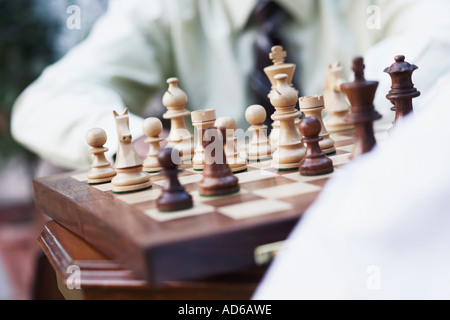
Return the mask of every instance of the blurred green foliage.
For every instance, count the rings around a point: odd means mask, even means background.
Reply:
[[[0,165],[13,153],[23,150],[11,137],[9,124],[12,105],[21,92],[34,80],[38,77],[44,68],[55,61],[56,57],[52,41],[60,27],[58,22],[54,20],[39,9],[39,1],[33,0],[0,0],[0,152]]]

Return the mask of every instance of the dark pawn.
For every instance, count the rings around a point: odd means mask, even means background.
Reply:
[[[309,117],[302,120],[300,124],[300,130],[303,137],[302,141],[306,147],[306,153],[299,165],[299,170],[301,175],[309,176],[322,175],[332,173],[334,169],[332,160],[327,157],[321,150],[319,143],[323,138],[319,136],[321,129],[321,123],[316,117]]]
[[[158,153],[158,160],[163,169],[163,173],[166,177],[166,181],[163,190],[162,194],[157,200],[157,206],[160,211],[175,211],[187,209],[193,207],[192,197],[188,194],[178,180],[178,175],[181,171],[178,167],[178,163],[181,162],[180,154],[178,150],[171,148],[166,148]]]
[[[213,127],[206,130],[203,134],[203,141],[202,143],[205,150],[205,164],[203,172],[203,177],[199,184],[199,194],[202,196],[214,196],[225,195],[237,192],[241,189],[240,188],[237,177],[233,175],[232,171],[227,163],[224,148],[226,141],[226,129],[222,127],[219,129]]]
[[[420,92],[415,88],[412,79],[413,72],[419,68],[415,65],[412,65],[405,61],[405,56],[401,55],[395,56],[395,63],[383,71],[389,74],[392,80],[392,85],[391,89],[386,97],[396,106],[392,110],[396,112],[395,123],[396,123],[408,114],[413,112],[413,108],[412,99],[420,96]]]

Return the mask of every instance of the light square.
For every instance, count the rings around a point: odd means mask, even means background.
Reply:
[[[72,178],[76,180],[81,182],[86,181],[87,181],[87,173],[80,173],[82,174],[77,174],[72,176]]]
[[[112,183],[107,183],[105,184],[93,185],[93,187],[99,190],[104,192],[108,191],[112,191],[113,189]]]
[[[244,183],[262,180],[274,177],[278,176],[277,175],[276,173],[267,171],[265,170],[259,170],[255,171],[251,171],[239,174],[240,175],[237,175],[240,184]]]
[[[272,168],[272,164],[270,160],[266,161],[258,162],[248,162],[247,166],[256,169],[270,169]]]
[[[134,204],[142,202],[157,200],[162,193],[162,189],[153,189],[153,188],[144,191],[126,194],[122,194],[116,195],[116,197],[125,202],[129,204]]]
[[[178,179],[181,184],[184,185],[191,183],[195,183],[200,181],[202,179],[203,175],[201,174],[202,173],[198,174],[183,176],[179,176]],[[158,185],[163,186],[165,183],[166,179],[163,179],[153,182]]]
[[[343,151],[352,153],[353,151],[353,145],[351,145],[347,146],[339,147],[338,149]]]
[[[196,190],[190,193],[194,201],[195,202],[199,202],[203,203],[215,200],[226,197],[228,197],[240,194],[247,194],[250,192],[242,188],[241,188],[239,192],[240,193],[235,193],[230,195],[218,196],[202,196],[200,195],[198,190]]]
[[[194,203],[194,207],[186,210],[177,211],[171,212],[162,212],[157,209],[144,210],[144,213],[151,218],[159,222],[163,222],[168,221],[199,215],[214,212],[214,207],[207,205],[199,203]]]
[[[218,211],[226,216],[236,220],[244,219],[273,213],[292,209],[292,205],[288,203],[272,199],[266,199],[264,200],[260,200],[248,202],[219,208]]]
[[[333,165],[335,166],[345,164],[349,162],[350,162],[350,160],[351,154],[345,154],[341,155],[337,155],[332,157]]]
[[[330,178],[339,170],[335,169],[334,168],[334,172],[326,175],[310,176],[302,176],[299,172],[295,172],[284,175],[282,176],[285,178],[300,182],[307,182],[325,179],[326,178]]]
[[[293,196],[300,195],[313,192],[320,191],[321,188],[318,186],[301,182],[297,182],[299,183],[294,183],[273,187],[262,189],[254,190],[252,193],[265,198],[272,199],[279,199]]]
[[[336,142],[348,140],[353,138],[350,137],[345,135],[337,134],[332,134],[330,138]]]

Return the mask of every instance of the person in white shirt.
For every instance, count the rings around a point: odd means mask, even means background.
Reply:
[[[46,70],[18,99],[13,109],[12,120],[12,133],[15,139],[44,159],[51,161],[55,165],[70,169],[87,167],[91,161],[84,138],[87,131],[95,126],[107,130],[109,156],[115,153],[116,147],[114,123],[111,110],[123,111],[126,106],[132,111],[131,128],[134,139],[142,136],[142,115],[151,98],[167,89],[166,79],[176,75],[180,80],[179,85],[188,95],[188,109],[215,108],[218,116],[230,116],[236,119],[239,128],[245,129],[249,126],[244,117],[245,109],[255,102],[250,94],[249,81],[255,62],[253,51],[258,28],[251,15],[257,0],[129,0],[125,1],[111,0],[107,13],[97,23],[87,40],[73,49],[61,60]],[[298,65],[295,77],[303,95],[322,94],[326,65],[340,61],[350,77],[351,60],[356,55],[366,55],[367,77],[381,82],[376,102],[377,109],[385,115],[385,121],[392,119],[391,105],[384,97],[390,87],[390,78],[381,71],[392,63],[394,55],[405,54],[407,60],[426,71],[439,61],[439,68],[433,68],[433,72],[417,72],[414,76],[415,83],[425,96],[435,82],[450,66],[446,47],[449,43],[447,14],[450,4],[447,0],[420,0],[416,1],[394,0],[278,0],[279,5],[289,13],[290,17],[283,25],[282,35],[289,46],[288,59]]]

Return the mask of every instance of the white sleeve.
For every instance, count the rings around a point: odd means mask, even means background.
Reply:
[[[94,127],[101,127],[107,132],[108,140],[106,145],[110,150],[107,156],[114,154],[117,145],[115,126],[112,111],[122,112],[125,107],[129,107],[131,114],[131,129],[134,139],[141,135],[141,117],[132,114],[141,114],[150,96],[163,89],[164,81],[170,71],[170,42],[168,38],[168,28],[164,16],[164,1],[154,0],[149,1],[137,0],[117,1],[112,1],[105,16],[101,17],[85,41],[73,49],[61,60],[52,66],[48,67],[38,80],[26,89],[15,103],[12,116],[12,133],[15,139],[40,156],[59,166],[72,169],[88,166],[90,162],[85,136],[88,130]]]

